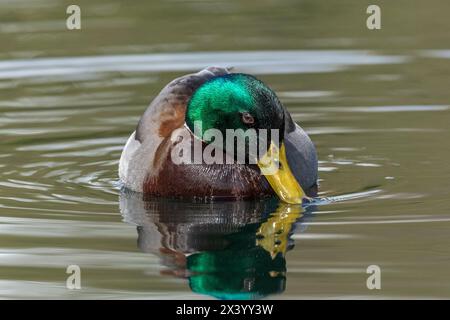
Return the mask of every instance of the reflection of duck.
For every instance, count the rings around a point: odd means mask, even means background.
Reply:
[[[137,225],[138,237],[138,245],[142,251],[159,255],[163,259],[163,264],[170,268],[163,273],[181,277],[187,277],[191,288],[195,292],[209,295],[222,299],[254,299],[284,291],[286,279],[285,275],[286,267],[285,254],[293,244],[288,238],[295,224],[302,216],[303,209],[299,206],[284,204],[275,199],[252,201],[197,203],[160,199],[143,202],[142,195],[129,192],[121,192],[120,209],[125,221]]]
[[[300,203],[305,195],[316,196],[317,186],[317,158],[314,146],[305,132],[294,123],[289,113],[280,102],[274,92],[263,83],[250,75],[229,73],[226,68],[210,67],[195,74],[187,75],[174,80],[167,85],[153,101],[141,118],[135,132],[130,136],[122,154],[119,167],[119,175],[125,186],[131,190],[157,196],[231,198],[237,199],[265,197],[277,194],[281,200],[290,203]],[[265,155],[258,152],[254,153],[248,148],[234,148],[234,152],[223,152],[225,140],[221,143],[204,135],[210,129],[215,129],[225,137],[227,129],[254,129],[259,139],[257,144],[263,146]],[[207,149],[216,156],[220,155],[216,162],[207,164],[204,159],[198,164],[174,163],[173,154],[188,154],[179,137],[185,137],[199,142],[202,156]],[[271,157],[276,159],[274,163],[281,163],[276,174],[272,174],[264,160]],[[237,150],[245,150],[245,164],[237,163]],[[269,135],[266,140],[262,138],[261,129],[265,129]],[[276,129],[279,133],[278,139],[270,129]],[[189,152],[189,161],[193,157]]]

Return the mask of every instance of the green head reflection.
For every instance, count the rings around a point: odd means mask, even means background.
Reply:
[[[221,299],[257,299],[272,294],[284,292],[286,279],[285,275],[286,269],[285,255],[288,247],[288,238],[294,222],[301,216],[302,210],[300,206],[295,207],[280,203],[276,210],[260,223],[247,226],[237,233],[226,236],[229,244],[227,249],[218,251],[206,251],[190,255],[187,259],[187,268],[190,274],[189,281],[191,289],[195,292],[209,295]]]
[[[187,268],[192,274],[189,278],[189,282],[191,289],[195,292],[212,296],[221,299],[257,299],[272,294],[284,292],[285,286],[285,276],[286,266],[285,257],[279,253],[273,260],[268,252],[258,245],[249,250],[236,248],[216,252],[212,251],[198,253],[189,256],[187,260]]]

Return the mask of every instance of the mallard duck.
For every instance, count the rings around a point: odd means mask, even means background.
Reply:
[[[210,67],[193,74],[189,74],[176,79],[166,85],[151,103],[140,119],[136,129],[129,138],[123,150],[119,165],[119,177],[125,187],[148,196],[194,198],[233,199],[255,198],[277,196],[283,201],[289,203],[302,203],[303,200],[316,195],[317,189],[318,166],[316,150],[308,135],[293,121],[289,113],[271,89],[261,81],[250,75],[241,73],[231,73],[228,68]],[[204,160],[192,163],[177,163],[172,156],[184,153],[180,137],[189,137],[200,143],[200,147],[203,151],[212,146],[225,146],[212,139],[206,139],[204,133],[209,129],[219,130],[224,136],[227,130],[249,129],[266,130],[278,129],[280,133],[276,142],[271,141],[264,150],[265,154],[255,154],[245,150],[245,160],[256,158],[254,163],[237,161],[236,154],[229,154],[228,149],[222,148],[224,163],[208,163]],[[267,158],[279,166],[275,173],[267,169]],[[203,124],[199,132],[196,127],[198,123]],[[269,134],[269,140],[274,138]]]

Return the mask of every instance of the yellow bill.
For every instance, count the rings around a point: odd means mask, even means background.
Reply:
[[[279,148],[272,142],[266,154],[258,160],[258,165],[263,175],[264,175],[275,192],[282,201],[292,204],[301,204],[303,199],[307,197],[306,196],[303,190],[292,173],[287,160],[285,147],[284,143],[281,144],[281,148]]]

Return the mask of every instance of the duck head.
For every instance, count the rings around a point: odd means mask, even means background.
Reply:
[[[213,78],[205,83],[195,91],[187,105],[185,120],[186,125],[196,138],[213,147],[222,149],[234,161],[257,165],[274,191],[282,201],[294,204],[301,204],[306,195],[292,171],[289,163],[285,140],[287,126],[295,126],[289,114],[272,90],[261,81],[250,75],[235,73]]]

